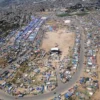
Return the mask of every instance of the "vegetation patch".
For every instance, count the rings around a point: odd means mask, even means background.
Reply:
[[[90,12],[78,12],[68,13],[64,12],[66,13],[57,14],[58,17],[62,17],[69,16],[75,16],[73,15],[82,16],[86,15]]]

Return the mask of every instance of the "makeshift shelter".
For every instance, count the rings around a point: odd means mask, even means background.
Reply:
[[[61,52],[58,48],[54,47],[56,48],[51,48],[50,54],[51,54],[55,53],[60,54]]]

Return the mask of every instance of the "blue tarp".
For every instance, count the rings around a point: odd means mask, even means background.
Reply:
[[[73,95],[72,94],[71,92],[67,92],[65,95],[65,98],[68,98]]]
[[[41,90],[41,87],[37,87],[36,90]]]
[[[49,27],[49,30],[52,31],[53,31],[53,29],[50,25]]]
[[[69,98],[69,96],[66,92],[65,97],[65,98]]]
[[[29,36],[30,41],[34,41],[35,38],[35,39],[38,33],[37,29],[36,31],[34,31],[34,33],[32,35]],[[42,25],[43,22],[43,20],[40,19],[38,22],[34,27],[36,28],[36,27],[39,28],[40,25]],[[33,35],[34,34],[34,35]]]
[[[5,39],[4,38],[0,38],[0,42],[5,42]]]
[[[84,77],[80,79],[80,84],[84,83],[85,79]]]
[[[34,18],[36,17],[32,16],[32,21],[28,24],[29,25],[25,27],[23,31],[19,32],[17,36],[16,35],[16,40],[23,39],[23,37],[27,36],[28,39],[28,36],[30,40],[33,41],[34,41],[34,40],[38,33],[38,30],[35,30],[35,28],[40,28],[40,27],[44,21],[44,19],[38,18]],[[31,34],[27,35],[28,31],[33,31],[33,30],[35,31]],[[34,35],[33,36],[33,34],[34,34]]]
[[[42,92],[44,91],[44,85],[42,85],[41,93]]]
[[[38,22],[39,19],[33,19],[35,20],[31,21],[29,25],[25,27],[26,28],[22,31],[24,32],[19,32],[16,38],[17,40],[21,35],[26,34],[27,34],[28,31],[32,29],[34,25]]]

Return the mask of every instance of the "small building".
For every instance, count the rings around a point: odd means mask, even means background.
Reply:
[[[58,49],[60,48],[54,47],[56,48],[51,48],[50,53],[50,54],[57,53],[55,54],[60,54],[62,52]]]

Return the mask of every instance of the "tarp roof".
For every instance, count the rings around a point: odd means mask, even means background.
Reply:
[[[60,49],[56,48],[51,48],[51,51],[55,50],[58,51]]]

